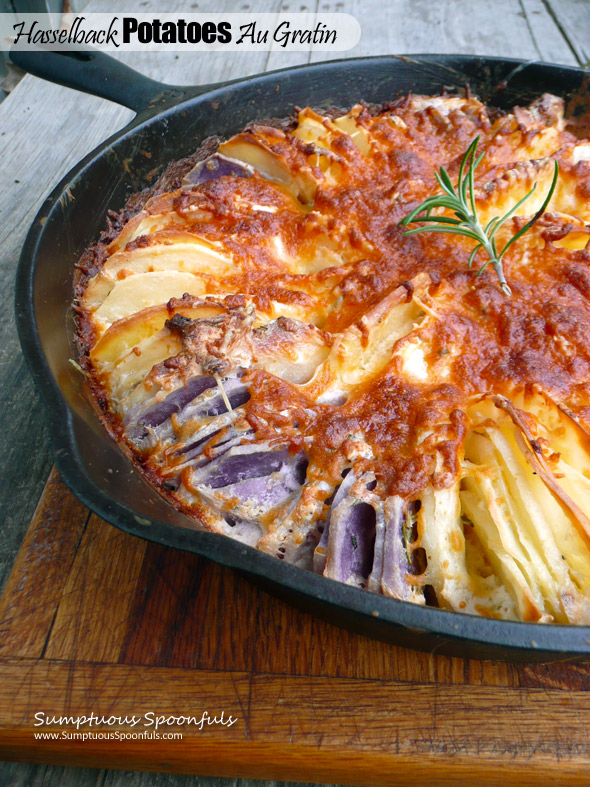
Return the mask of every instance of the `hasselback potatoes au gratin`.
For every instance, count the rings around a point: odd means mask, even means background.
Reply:
[[[571,133],[561,99],[548,95],[506,114],[490,109],[474,97],[409,95],[381,107],[356,106],[347,112],[300,110],[286,122],[252,125],[229,140],[208,139],[192,157],[172,164],[152,189],[134,197],[78,263],[74,288],[81,366],[100,419],[147,480],[199,527],[225,535],[330,578],[394,598],[487,617],[590,625],[590,143]],[[476,138],[483,158],[475,171],[472,202],[482,226],[513,209],[536,183],[537,189],[497,230],[498,249],[539,211],[559,163],[559,175],[546,210],[504,255],[502,267],[512,295],[504,293],[491,266],[478,275],[483,255],[469,268],[474,242],[469,236],[437,232],[410,234],[400,221],[441,188],[435,177],[442,164],[455,184],[465,152]]]

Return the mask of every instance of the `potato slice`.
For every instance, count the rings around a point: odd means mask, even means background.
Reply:
[[[543,604],[541,596],[535,586],[536,593],[532,592],[521,566],[524,561],[519,559],[521,552],[510,528],[500,531],[491,513],[496,504],[496,493],[492,481],[483,469],[480,474],[473,473],[463,480],[460,496],[464,520],[466,514],[466,529],[470,527],[474,529],[488,559],[508,590],[514,601],[514,617],[526,621],[539,620],[543,613]],[[510,551],[505,544],[507,538],[514,548]],[[501,516],[501,511],[495,511],[496,519]]]
[[[459,478],[451,486],[444,488],[427,487],[420,497],[421,506],[418,516],[418,545],[425,549],[427,564],[424,581],[433,587],[440,606],[456,611],[493,617],[516,618],[514,604],[504,586],[491,568],[486,571],[485,555],[473,553],[482,549],[472,538],[470,533],[465,536],[459,494]]]
[[[185,219],[175,212],[169,208],[163,212],[151,212],[144,210],[135,215],[126,223],[118,236],[109,244],[108,249],[109,253],[113,254],[124,249],[128,243],[143,235],[152,235],[158,232],[164,231],[172,226],[179,227],[185,224]]]
[[[312,145],[315,152],[310,153],[307,160],[309,165],[321,169],[323,173],[325,183],[332,185],[339,182],[342,176],[346,155],[335,143],[339,138],[348,137],[353,141],[360,152],[365,156],[369,154],[371,145],[369,133],[355,122],[353,109],[349,114],[333,120],[321,116],[307,107],[298,114],[298,126],[292,134],[306,143]]]
[[[575,229],[568,233],[564,238],[554,241],[553,244],[555,247],[568,249],[573,251],[585,249],[590,244],[590,228],[583,226],[583,227]],[[575,221],[574,217],[571,218]]]
[[[407,301],[407,290],[403,287],[399,287],[387,296],[360,320],[338,335],[326,360],[318,369],[305,390],[314,397],[322,397],[321,401],[329,401],[336,386],[339,394],[348,392],[377,375],[392,359],[396,343],[408,335],[421,323],[425,316],[416,300]],[[419,276],[414,281],[416,291],[426,286],[428,277]]]
[[[493,397],[495,405],[505,411],[515,427],[513,431],[514,438],[521,452],[534,472],[539,476],[566,512],[581,536],[588,550],[590,550],[590,519],[583,508],[567,493],[563,485],[558,482],[559,474],[553,471],[549,463],[554,461],[553,452],[549,451],[547,458],[540,442],[536,438],[537,430],[532,431],[524,414],[516,409],[506,397],[498,395]],[[584,505],[587,509],[588,502]]]
[[[166,328],[163,328],[154,335],[143,340],[124,356],[107,375],[112,401],[117,411],[121,409],[122,399],[132,391],[137,391],[140,395],[135,397],[133,402],[126,400],[124,410],[127,411],[132,404],[136,404],[143,398],[147,398],[151,395],[149,391],[138,392],[139,385],[148,375],[154,366],[168,358],[176,356],[181,350],[181,339]]]
[[[280,318],[259,327],[253,335],[254,363],[274,375],[295,384],[304,384],[311,379],[316,369],[327,357],[330,351],[329,336],[316,329],[314,326],[291,319]]]
[[[472,523],[482,543],[490,549],[489,554],[517,605],[520,619],[528,621],[550,620],[561,615],[560,605],[556,595],[556,584],[543,560],[543,540],[550,548],[552,539],[546,536],[546,522],[542,526],[545,532],[545,538],[540,537],[535,530],[536,520],[528,518],[526,524],[521,522],[522,496],[518,493],[515,500],[511,494],[507,479],[510,472],[503,461],[507,452],[504,445],[504,454],[496,453],[490,438],[473,432],[466,441],[466,455],[476,467],[470,469],[463,483],[464,489],[460,494],[464,511]],[[529,471],[524,465],[521,469],[520,485],[524,487]],[[522,494],[527,495],[526,487]]]
[[[519,148],[523,154],[530,156],[531,159],[536,159],[553,156],[561,146],[563,141],[563,137],[558,128],[552,126],[540,129],[528,138],[527,142],[524,146],[520,145]]]
[[[542,205],[550,187],[554,172],[554,164],[552,160],[545,159],[516,162],[500,174],[488,181],[476,191],[476,202],[478,218],[482,226],[486,226],[491,219],[496,216],[503,216],[509,211],[536,185],[535,191],[531,195],[520,207],[514,215],[519,216],[533,216]],[[558,204],[559,181],[553,196],[548,211]],[[510,225],[504,227],[498,232],[506,232]]]
[[[519,161],[524,162],[554,156],[563,144],[563,136],[557,125],[546,126],[546,122],[529,115],[526,123],[522,123],[523,118],[522,114],[517,121],[512,114],[501,118],[494,123],[491,141],[488,145],[491,157],[497,161],[503,160],[508,163],[506,157],[510,156],[510,161]],[[497,149],[498,144],[504,151]]]
[[[91,312],[96,310],[106,299],[118,281],[135,274],[169,271],[194,275],[213,275],[220,278],[239,270],[229,255],[216,250],[206,242],[196,239],[192,242],[169,243],[137,248],[132,251],[117,252],[108,259],[99,273],[91,279],[81,301],[81,306]]]
[[[518,606],[520,619],[578,623],[588,622],[590,615],[586,595],[590,587],[590,550],[572,513],[554,493],[530,461],[519,440],[518,427],[506,414],[500,412],[487,400],[472,408],[470,413],[475,427],[466,440],[465,453],[468,462],[461,496],[464,509],[474,525],[481,541],[489,547],[490,560],[495,564]]]
[[[366,129],[359,125],[352,114],[349,114],[333,120],[334,126],[350,136],[352,140],[364,156],[368,156],[370,152],[371,146],[370,136]]]
[[[356,122],[354,109],[349,113],[333,120],[323,117],[307,107],[298,114],[298,126],[292,134],[308,143],[316,144],[321,147],[333,152],[332,141],[343,133],[349,136],[364,156],[369,154],[371,145],[369,132]]]
[[[426,551],[428,581],[434,588],[440,604],[452,608],[459,608],[465,611],[473,604],[473,593],[469,583],[465,562],[465,548],[464,537],[460,519],[459,486],[457,481],[452,487],[444,489],[427,488],[420,497],[421,507],[418,516],[418,543]]]
[[[320,140],[325,141],[328,135],[328,127],[329,122],[311,109],[307,108],[299,112],[297,128],[293,131],[293,135],[305,142],[315,144]]]
[[[259,139],[251,135],[239,134],[219,146],[219,152],[223,155],[243,162],[253,167],[266,179],[281,184],[303,203],[312,203],[315,195],[316,183],[310,172],[300,171],[296,173],[292,173],[283,157],[275,153]]]
[[[176,271],[164,271],[135,274],[117,282],[107,297],[93,314],[93,325],[103,332],[113,323],[129,316],[148,307],[166,303],[172,298],[180,298],[186,293],[197,296],[205,294],[206,286],[204,280],[190,273],[183,273]]]
[[[574,218],[579,220],[585,224],[590,222],[590,204],[587,198],[582,195],[585,193],[585,184],[587,176],[584,169],[575,168],[567,170],[562,167],[555,192],[551,203],[555,209]]]
[[[102,370],[106,367],[115,364],[143,341],[159,331],[164,327],[165,322],[175,314],[180,314],[190,319],[209,317],[224,313],[223,306],[210,305],[188,306],[183,305],[170,309],[166,306],[161,305],[150,307],[112,324],[94,346],[90,353],[90,359],[95,366]]]
[[[544,438],[551,447],[551,450],[560,455],[561,459],[571,467],[576,468],[586,479],[590,479],[590,438],[569,414],[555,402],[539,391],[534,393],[522,391],[510,397],[515,407],[533,416],[535,420],[536,436]],[[586,506],[590,515],[590,497]]]

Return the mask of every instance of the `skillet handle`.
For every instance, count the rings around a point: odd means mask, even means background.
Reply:
[[[20,50],[12,48],[10,52],[10,58],[13,63],[32,75],[118,103],[138,113],[156,105],[161,106],[169,99],[179,101],[184,95],[187,89],[169,85],[153,80],[106,54],[95,50],[81,50],[55,51],[39,49],[35,50]],[[192,87],[191,94],[196,91]]]

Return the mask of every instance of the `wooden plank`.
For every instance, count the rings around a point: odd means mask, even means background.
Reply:
[[[0,656],[12,656],[41,657],[54,618],[56,607],[68,577],[68,572],[90,513],[67,489],[54,469],[50,476],[0,601]]]
[[[26,660],[1,660],[0,665],[1,754],[7,758],[28,757],[78,763],[99,762],[137,767],[260,778],[315,779],[364,784],[452,784],[469,774],[477,774],[478,784],[496,784],[499,770],[515,784],[532,784],[534,779],[572,784],[590,764],[590,743],[587,725],[580,722],[590,714],[590,693],[549,689],[508,689],[501,687],[432,686],[394,681],[360,681],[229,672],[130,667],[118,665]],[[52,716],[135,716],[141,720],[134,726],[124,721],[85,730],[130,732],[149,731],[144,725],[148,711],[164,717],[194,715],[198,720],[206,709],[211,717],[238,718],[233,726],[211,725],[199,730],[195,722],[164,727],[167,732],[183,732],[182,741],[167,744],[153,740],[117,741],[35,741],[35,713],[41,711]],[[44,731],[76,729],[70,724],[44,727]],[[48,686],[42,695],[37,689]]]
[[[590,10],[586,0],[543,0],[544,5],[554,20],[579,64],[586,67],[590,66]]]
[[[147,550],[136,592],[137,601],[133,611],[131,623],[121,653],[121,661],[128,664],[171,665],[188,668],[232,669],[243,670],[251,669],[257,644],[256,631],[256,604],[251,602],[257,593],[253,586],[230,570],[219,567],[196,555],[186,554],[179,561],[177,552],[150,543]]]
[[[572,64],[576,62],[558,26],[541,0],[478,2],[468,0],[434,3],[429,0],[392,0],[375,6],[362,0],[320,0],[319,10],[323,12],[346,11],[358,19],[363,30],[360,44],[345,55],[349,57],[389,54],[426,53],[430,52],[492,55],[536,60],[541,58]],[[337,58],[336,54],[314,51],[311,58],[312,62]]]
[[[30,749],[17,732],[11,738],[14,752],[34,762],[64,763],[79,766],[90,765],[98,769],[107,761],[110,767],[125,770],[125,784],[147,785],[153,783],[146,774],[131,774],[130,770],[191,774],[198,768],[200,785],[224,785],[232,787],[236,784],[236,775],[242,779],[266,780],[241,783],[255,787],[277,787],[283,784],[283,773],[293,774],[286,784],[305,782],[309,784],[333,784],[334,775],[338,778],[337,784],[397,787],[407,787],[408,782],[417,787],[455,787],[459,784],[473,784],[473,765],[458,755],[453,760],[440,762],[438,756],[424,756],[418,762],[407,755],[399,755],[393,763],[387,755],[377,755],[369,759],[361,753],[346,751],[329,757],[291,743],[280,757],[280,764],[276,764],[277,751],[256,745],[221,744],[213,750],[203,741],[192,741],[171,751],[158,741],[149,747],[149,765],[145,766],[145,756],[138,756],[136,747],[123,743],[108,741],[87,754],[83,743],[65,750],[49,743],[48,747]],[[549,784],[559,787],[578,787],[586,782],[587,766],[565,761],[549,767],[544,761],[530,762],[525,772],[521,763],[509,759],[500,766],[494,757],[481,757],[477,778],[477,787],[496,787],[503,782],[518,787],[534,787]],[[53,767],[47,770],[59,779],[69,774],[73,785],[79,786],[77,771],[69,772]],[[182,777],[167,777],[165,785],[182,787],[187,783]],[[112,771],[110,781],[107,773],[104,784],[120,785],[122,776]],[[101,778],[99,771],[85,771],[86,775]],[[228,777],[208,780],[207,776]],[[64,786],[64,781],[55,781],[60,787]]]
[[[548,4],[543,0],[520,0],[520,5],[539,58],[545,61],[577,66],[579,62],[574,51],[570,47],[561,27],[558,23]]]
[[[52,628],[43,657],[51,659],[89,660],[106,662],[118,660],[123,640],[129,624],[129,613],[135,597],[136,583],[141,567],[147,543],[109,526],[95,515],[91,515],[79,545],[62,594],[59,600]]]

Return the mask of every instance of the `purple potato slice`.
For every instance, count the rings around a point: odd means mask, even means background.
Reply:
[[[125,418],[124,425],[129,426],[134,422],[142,426],[157,427],[192,401],[206,390],[215,386],[216,382],[215,378],[210,376],[196,376],[187,381],[185,385],[172,392],[161,401],[151,405],[146,408],[143,404],[131,409]]]
[[[403,499],[398,496],[391,496],[384,501],[384,540],[382,573],[380,585],[383,594],[399,599],[409,601],[418,601],[417,595],[421,595],[421,591],[418,591],[406,581],[405,576],[416,573],[409,555],[409,537],[407,533],[406,509]]]
[[[324,571],[326,563],[331,515],[334,509],[345,497],[349,489],[357,479],[353,470],[348,470],[342,482],[336,489],[320,540],[314,551],[313,562],[313,568],[314,572],[322,574]]]
[[[243,440],[254,440],[254,431],[250,429],[246,429],[238,431],[232,425],[225,435],[216,442],[212,450],[215,457],[223,449],[224,452],[237,445],[240,445]],[[199,431],[196,435],[203,435],[203,432],[208,432],[203,436],[199,436],[196,441],[193,440],[188,446],[176,452],[185,461],[189,461],[195,458],[201,458],[202,450],[203,446],[222,430],[210,431],[205,428]],[[210,462],[212,458],[202,457],[203,464]]]
[[[204,484],[211,488],[217,488],[231,484],[235,484],[248,479],[268,476],[273,473],[280,472],[293,478],[293,483],[301,487],[304,478],[307,461],[302,453],[293,458],[287,448],[279,450],[269,450],[263,445],[250,445],[232,449],[218,459],[213,460],[201,471],[196,475],[194,480],[200,484]]]
[[[183,182],[186,185],[198,185],[227,176],[232,177],[252,177],[256,170],[250,165],[235,159],[229,158],[219,153],[215,153],[204,160],[197,163],[193,169],[184,177]]]
[[[202,438],[190,446],[190,450],[185,453],[181,450],[175,452],[176,462],[172,464],[164,472],[167,476],[170,483],[174,482],[173,489],[179,488],[180,480],[180,474],[185,468],[190,467],[197,469],[205,466],[234,447],[242,444],[244,440],[253,440],[253,430],[238,431],[232,428],[211,448],[211,455],[206,456],[201,452],[204,445],[219,433],[220,429],[216,431],[210,431]]]
[[[283,547],[279,549],[278,555],[279,559],[284,559],[288,556],[288,562],[308,570],[315,570],[313,565],[315,550],[317,548],[320,535],[316,526],[309,530],[306,534],[303,542],[292,549],[288,550]]]
[[[255,522],[259,516],[286,503],[291,499],[295,501],[305,479],[307,460],[303,453],[293,456],[289,454],[287,449],[261,451],[259,446],[237,446],[212,461],[204,469],[195,471],[191,484],[205,501],[212,505],[230,524],[234,521]]]
[[[141,413],[134,415],[135,421],[129,420],[126,430],[127,437],[139,447],[146,447],[152,440],[164,440],[173,438],[174,430],[170,419],[172,415],[176,415],[179,425],[191,419],[211,418],[228,412],[226,398],[232,410],[239,408],[249,400],[250,395],[247,389],[237,377],[226,378],[218,384],[215,377],[194,377],[184,386],[168,395],[163,401],[150,406]],[[225,397],[219,389],[219,385],[223,386]]]
[[[368,578],[367,589],[372,592],[381,593],[381,584],[384,567],[386,536],[386,524],[383,509],[383,504],[380,502],[375,508],[375,514],[376,518],[375,525],[375,537],[373,561],[370,574]]]
[[[226,403],[226,398],[232,411],[240,407],[251,398],[247,388],[238,377],[227,377],[220,381],[219,385],[205,390],[200,396],[190,402],[177,413],[177,420],[179,424],[183,424],[192,419],[197,420],[218,416],[229,412]],[[224,396],[219,386],[223,387]]]
[[[343,498],[333,506],[331,511],[326,564],[323,574],[333,579],[360,587],[365,588],[373,565],[376,534],[376,512],[374,506],[354,495],[349,487]],[[374,486],[374,477],[370,472],[358,480],[365,485],[365,489]]]
[[[283,476],[275,477],[270,475],[245,479],[234,484],[216,488],[218,495],[210,495],[210,499],[221,499],[233,502],[233,507],[237,510],[245,508],[252,509],[251,516],[241,518],[251,520],[256,519],[259,515],[284,503],[291,494],[300,488],[298,484],[292,483],[291,476]]]

